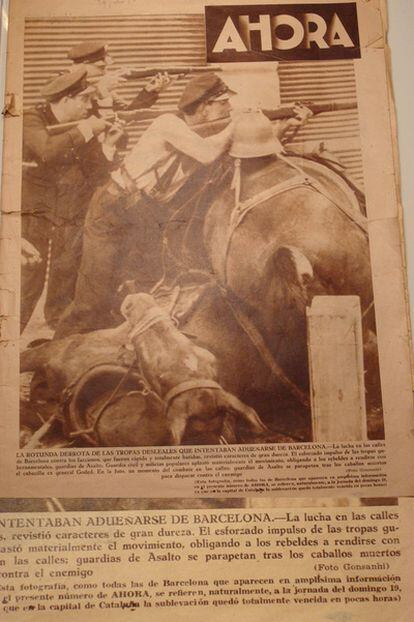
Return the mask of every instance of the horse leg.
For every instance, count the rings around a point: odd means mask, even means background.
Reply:
[[[241,420],[250,431],[258,435],[268,432],[268,428],[263,423],[254,409],[246,405],[238,398],[234,395],[223,390],[219,392],[217,406],[228,414],[233,414],[236,418],[236,422]]]
[[[171,437],[171,445],[180,445],[184,436],[187,423],[190,415],[185,408],[185,406],[180,399],[175,399],[168,409],[167,414],[167,422]]]

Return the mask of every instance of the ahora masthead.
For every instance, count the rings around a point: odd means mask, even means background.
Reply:
[[[341,3],[240,5],[222,6],[205,6],[207,61],[216,63],[291,60],[336,60],[357,58],[361,56],[356,3]]]

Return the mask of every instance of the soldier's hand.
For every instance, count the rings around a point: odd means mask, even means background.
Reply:
[[[122,83],[126,81],[125,74],[125,70],[119,70],[106,74],[99,79],[94,86],[97,90],[99,98],[103,98],[107,97]]]
[[[40,263],[42,260],[41,256],[37,249],[26,239],[22,238],[21,241],[21,266],[34,265]]]
[[[118,124],[113,124],[108,130],[104,139],[103,143],[109,146],[113,146],[117,145],[118,141],[123,137],[125,133],[123,127]]]
[[[93,115],[85,119],[81,120],[78,126],[81,132],[83,127],[86,131],[88,130],[92,131],[93,135],[97,136],[106,130],[108,123],[103,119],[99,118]]]
[[[171,82],[171,78],[167,72],[159,73],[155,76],[147,83],[145,87],[144,87],[146,91],[151,92],[160,92],[164,90],[169,86]]]
[[[300,103],[295,103],[293,109],[295,116],[288,120],[291,127],[296,127],[305,125],[308,121],[313,115],[312,110],[305,105]]]

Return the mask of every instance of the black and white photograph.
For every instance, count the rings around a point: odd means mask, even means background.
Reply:
[[[289,622],[411,622],[414,568],[413,543],[414,396],[409,298],[410,252],[404,230],[408,124],[400,114],[401,85],[409,76],[389,46],[396,50],[409,33],[408,0],[300,0],[157,0],[0,0],[0,56],[5,72],[0,78],[1,118],[0,327],[0,620],[169,622],[172,613],[178,622],[196,617],[198,621]],[[397,135],[401,146],[401,181]]]
[[[94,447],[284,443],[383,440],[384,431],[370,255],[354,59],[350,59],[345,25],[338,29],[335,57],[301,60],[291,59],[212,63],[206,62],[206,25],[202,13],[26,19],[24,33],[24,98],[21,218],[21,356],[20,446],[26,448]],[[252,46],[263,42],[266,33],[251,22],[245,34]],[[223,43],[237,48],[229,33]],[[281,23],[281,42],[287,44]]]

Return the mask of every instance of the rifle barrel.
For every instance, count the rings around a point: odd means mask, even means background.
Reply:
[[[357,101],[342,103],[330,102],[323,104],[313,104],[309,103],[305,105],[310,108],[315,115],[327,112],[355,109],[357,108]],[[231,120],[231,117],[225,117],[225,118],[210,122],[203,123],[192,126],[192,129],[202,136],[208,136],[209,134],[218,132],[222,130],[228,125]],[[295,116],[294,106],[285,106],[272,110],[261,110],[271,121],[291,118]]]
[[[134,121],[151,120],[156,118],[163,114],[170,113],[175,113],[178,111],[175,109],[165,109],[146,108],[142,109],[127,111],[117,111],[117,115],[119,119],[128,123]]]
[[[146,108],[146,109],[127,111],[118,111],[117,115],[119,119],[128,123],[143,121],[148,120],[152,120],[163,114],[170,113],[178,113],[176,109],[163,109]],[[346,110],[357,109],[357,101],[343,103],[329,102],[322,104],[315,104],[307,102],[304,105],[311,109],[314,115],[318,115],[322,113]],[[282,106],[276,109],[262,110],[263,114],[273,121],[291,118],[295,116],[294,106]],[[225,127],[230,121],[230,117],[210,122],[204,123],[193,126],[193,129],[202,135],[208,135],[212,130],[219,131]],[[79,121],[71,122],[47,126],[47,129],[52,135],[66,131],[78,125]],[[113,124],[107,123],[108,127]]]
[[[46,126],[47,131],[52,135],[63,133],[69,130],[78,126],[80,122],[78,119],[78,121],[74,121],[63,123],[54,124]],[[105,120],[106,127],[112,127],[113,124]]]
[[[169,109],[159,110],[153,109],[145,109],[134,111],[122,111],[118,112],[119,118],[126,121],[137,121],[155,118],[162,114],[169,113],[177,113],[177,109]],[[357,108],[357,101],[342,103],[330,102],[322,104],[315,104],[307,102],[304,105],[311,109],[314,115],[316,115],[327,112],[355,109]],[[273,121],[291,118],[295,116],[294,106],[282,106],[276,109],[262,110],[263,114]]]
[[[181,74],[185,75],[191,73],[215,72],[222,71],[221,65],[203,65],[201,66],[170,66],[172,67],[165,66],[159,67],[133,68],[129,69],[129,73],[124,77],[128,80],[133,80],[156,76],[157,74],[166,72],[172,75],[177,75]]]
[[[358,108],[356,100],[351,102],[341,103],[333,102],[329,102],[322,104],[316,104],[309,102],[304,102],[304,105],[312,111],[315,116],[322,113],[354,109]],[[293,117],[295,116],[294,106],[283,106],[272,110],[261,110],[270,120],[281,120]]]

